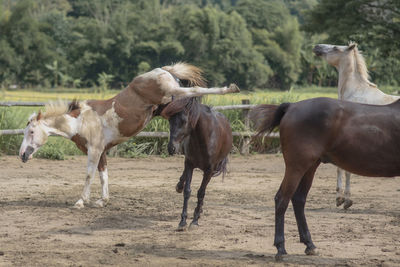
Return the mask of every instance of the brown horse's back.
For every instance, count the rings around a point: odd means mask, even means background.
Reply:
[[[366,176],[393,176],[400,175],[400,138],[400,102],[385,106],[367,105],[325,98],[317,98],[290,104],[280,123],[280,129],[282,149],[286,161],[300,164],[319,159],[323,162],[330,162],[350,172]]]

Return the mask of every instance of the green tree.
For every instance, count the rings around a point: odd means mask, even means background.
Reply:
[[[242,0],[237,3],[235,10],[246,20],[248,27],[252,33],[255,47],[264,57],[266,61],[271,68],[274,74],[268,81],[268,86],[284,89],[289,89],[292,84],[296,82],[300,71],[300,49],[302,42],[302,38],[297,20],[290,16],[289,10],[282,2],[273,0],[268,1],[254,0]]]

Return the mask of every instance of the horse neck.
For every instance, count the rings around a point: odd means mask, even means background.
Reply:
[[[205,136],[209,134],[212,130],[211,120],[210,116],[213,116],[208,111],[205,105],[199,104],[200,114],[196,124],[193,128],[191,132],[191,136],[197,136],[198,139],[204,140]]]
[[[66,114],[65,114],[45,119],[46,123],[46,124],[50,129],[50,134],[64,137],[70,139],[77,133],[77,128],[76,119]]]
[[[358,64],[363,64],[357,61],[357,57],[355,53],[358,53],[358,51],[354,50],[345,57],[347,58],[342,59],[337,68],[339,77],[338,86],[338,93],[340,100],[343,95],[347,92],[358,90],[358,91],[371,90],[375,90],[377,89],[376,85],[371,82],[366,78],[367,74],[365,73],[360,73],[360,69]]]

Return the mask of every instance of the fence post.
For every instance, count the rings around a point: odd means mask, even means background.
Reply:
[[[244,136],[243,139],[240,150],[240,153],[243,155],[248,155],[249,153],[250,136]],[[249,110],[250,109],[243,109],[242,112],[242,118],[244,122],[245,128],[245,132],[249,132],[250,130]],[[248,105],[250,104],[250,100],[248,99],[242,99],[242,104],[244,105]]]

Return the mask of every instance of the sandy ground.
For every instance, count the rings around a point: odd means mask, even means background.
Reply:
[[[253,265],[260,266],[335,265],[400,266],[400,178],[368,178],[355,176],[352,182],[352,196],[355,204],[347,211],[335,207],[336,168],[331,165],[321,165],[317,172],[306,206],[306,214],[313,239],[318,249],[319,256],[306,256],[304,252],[305,246],[299,242],[293,211],[290,206],[286,216],[286,247],[289,254],[282,263],[275,263],[274,256],[277,250],[273,247],[274,221],[274,197],[283,176],[284,166],[281,155],[257,155],[245,157],[232,155],[229,166],[230,172],[223,183],[220,177],[213,178],[207,189],[204,209],[199,228],[193,231],[175,232],[180,218],[183,196],[175,192],[175,186],[183,168],[183,156],[163,158],[153,157],[138,159],[109,158],[110,194],[110,204],[104,208],[87,207],[82,210],[72,209],[83,188],[86,157],[77,157],[63,161],[34,159],[24,165],[15,157],[0,157],[0,266],[189,266],[242,266]],[[189,219],[191,219],[196,202],[196,194],[201,178],[201,171],[195,171],[192,187],[192,197],[189,203]],[[92,187],[92,201],[100,197],[100,184],[97,178]]]

